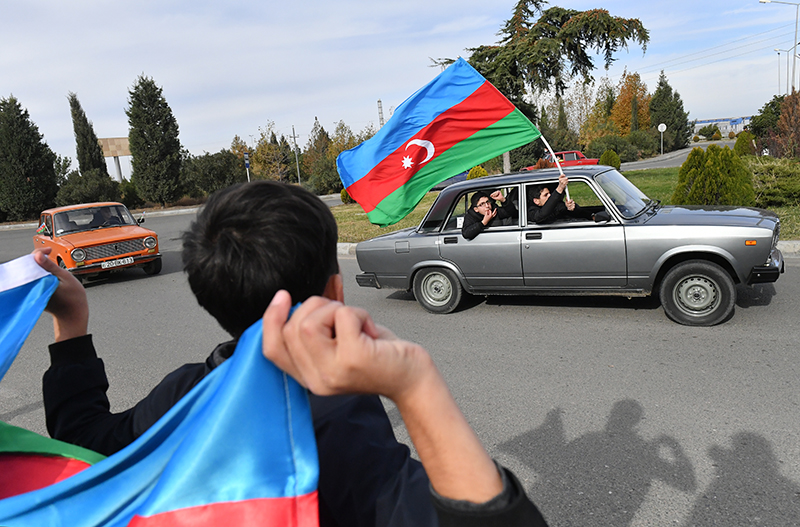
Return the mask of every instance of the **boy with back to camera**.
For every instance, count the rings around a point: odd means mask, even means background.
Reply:
[[[210,371],[231,356],[241,332],[260,319],[264,325],[264,355],[310,390],[310,401],[319,455],[320,526],[545,525],[543,518],[526,496],[515,476],[492,461],[458,409],[431,358],[420,346],[397,339],[391,332],[375,324],[365,311],[343,305],[343,290],[336,257],[337,229],[331,212],[317,197],[297,186],[261,181],[233,186],[213,194],[183,237],[183,267],[197,300],[235,339],[217,346],[203,363],[187,364],[166,376],[144,399],[126,411],[111,414],[106,394],[108,383],[101,358],[97,358],[88,329],[88,304],[85,292],[76,279],[46,258],[43,250],[37,250],[36,260],[62,282],[47,307],[54,317],[55,343],[50,346],[51,364],[43,379],[47,426],[50,436],[110,455],[134,441]],[[410,457],[408,447],[397,442],[378,396],[383,394],[397,404],[423,465]],[[301,301],[301,305],[287,322],[290,306]]]

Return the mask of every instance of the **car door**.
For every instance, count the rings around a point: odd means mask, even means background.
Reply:
[[[544,225],[528,224],[521,234],[521,256],[525,286],[536,289],[561,289],[572,290],[618,288],[627,285],[627,274],[624,226],[613,217],[609,222],[596,223],[589,219],[567,219]],[[572,199],[587,210],[598,210],[603,207],[603,203],[588,183],[581,180],[570,181],[568,188]],[[552,187],[558,183],[553,180]]]
[[[465,239],[460,232],[472,192],[461,196],[445,227],[439,235],[439,248],[441,259],[451,262],[459,268],[467,283],[476,290],[486,290],[521,289],[523,282],[520,255],[520,237],[521,231],[518,213],[515,224],[487,228],[472,240]],[[504,193],[513,196],[510,187],[502,189]],[[485,190],[498,190],[494,188]]]

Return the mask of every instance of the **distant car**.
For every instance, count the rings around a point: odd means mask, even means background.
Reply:
[[[34,247],[52,247],[49,258],[78,277],[87,278],[103,273],[133,267],[140,267],[149,275],[158,274],[163,267],[156,233],[139,225],[144,219],[136,220],[124,204],[112,202],[83,204],[49,209],[40,214],[39,227],[33,238]]]
[[[451,177],[439,183],[432,188],[432,190],[441,190],[452,184],[459,182],[465,181],[467,178],[468,172],[466,171]]]
[[[598,159],[587,158],[579,151],[564,151],[560,152],[553,152],[558,159],[561,167],[592,165],[597,165],[599,161]],[[548,152],[545,157],[545,159],[554,164],[553,158]],[[534,166],[530,166],[522,169],[522,171],[527,171],[534,170]]]
[[[556,186],[559,174],[556,169],[486,177],[449,186],[441,192],[420,225],[358,243],[355,253],[362,273],[356,276],[359,286],[412,290],[419,303],[431,313],[448,313],[457,308],[464,293],[479,295],[612,295],[630,297],[658,295],[668,317],[682,325],[707,326],[725,321],[733,312],[736,299],[736,285],[775,282],[784,270],[783,256],[777,247],[781,221],[773,212],[747,207],[665,206],[649,198],[611,166],[588,166],[565,169],[571,199],[594,214],[594,221],[573,218],[539,226],[528,219],[527,206],[539,185]],[[472,195],[478,191],[501,190],[519,209],[518,219],[511,225],[489,227],[469,241],[460,232]]]

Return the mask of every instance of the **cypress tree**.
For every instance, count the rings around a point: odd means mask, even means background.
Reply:
[[[0,215],[9,220],[26,220],[38,217],[39,211],[52,206],[57,190],[55,166],[56,156],[45,142],[37,127],[30,119],[27,110],[23,109],[16,98],[12,96],[0,99]]]
[[[81,173],[86,173],[92,170],[98,170],[100,174],[110,177],[107,171],[107,167],[104,156],[91,122],[87,118],[83,109],[75,93],[69,92],[68,97],[70,106],[74,132],[76,143],[76,150],[78,163],[78,167]]]
[[[179,130],[177,122],[161,91],[152,78],[141,75],[129,93],[128,107],[125,111],[129,121],[129,145],[132,156],[133,180],[140,195],[143,199],[165,205],[180,197],[181,146],[178,138]]]
[[[755,198],[752,175],[739,157],[729,147],[722,148],[717,145],[710,145],[704,154],[700,148],[694,148],[679,172],[679,182],[672,199],[673,204],[704,205],[720,205],[753,206]]]

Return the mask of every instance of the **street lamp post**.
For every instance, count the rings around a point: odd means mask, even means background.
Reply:
[[[794,2],[789,2],[778,0],[759,0],[760,3],[777,3],[796,6],[796,15],[795,34],[793,42],[792,53],[793,58],[792,65],[792,91],[795,91],[795,81],[796,61],[797,53],[798,31],[798,21],[800,18],[800,3]]]
[[[776,48],[775,47],[775,51],[778,52],[779,62],[779,70],[780,68],[780,53],[783,52],[787,53],[787,67],[786,72],[787,76],[786,83],[786,93],[788,96],[789,84],[789,60],[791,49],[784,50]],[[778,82],[780,86],[780,72]],[[780,87],[778,88],[778,92],[780,91]]]

